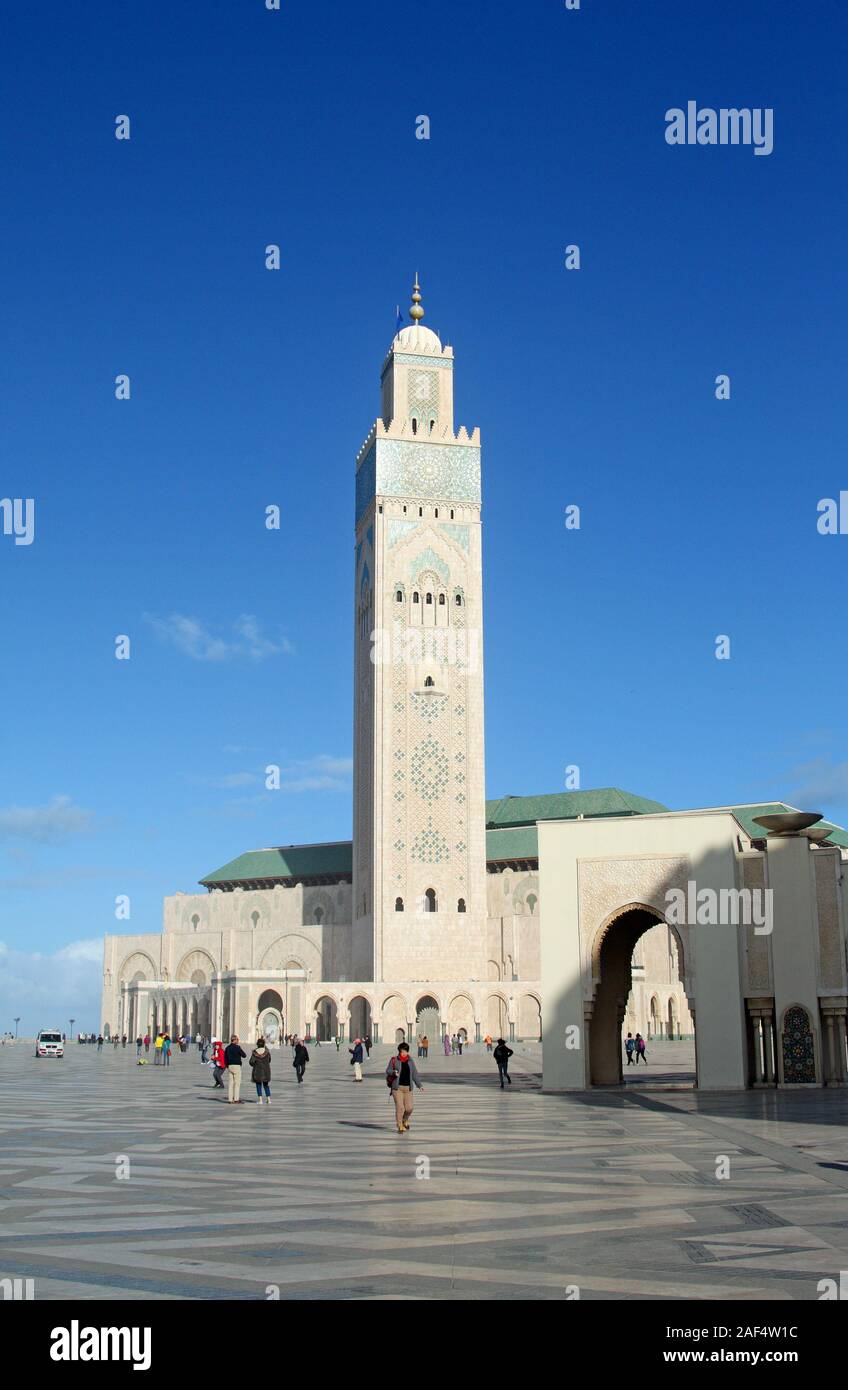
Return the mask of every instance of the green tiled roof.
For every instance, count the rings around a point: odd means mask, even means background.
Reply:
[[[486,803],[486,822],[489,829],[536,824],[540,820],[636,815],[667,812],[669,808],[658,802],[646,799],[615,788],[603,788],[598,790],[577,791],[527,797],[511,796]]]
[[[596,790],[560,793],[530,797],[511,796],[487,802],[486,856],[489,863],[538,859],[537,820],[595,818],[668,812],[664,805],[614,788]],[[323,844],[274,847],[247,852],[202,879],[202,886],[213,887],[231,883],[264,883],[282,880],[352,878],[352,842],[346,841]],[[774,803],[729,808],[747,834],[756,839],[766,833],[753,822],[755,816],[795,809],[787,803]],[[848,849],[848,831],[823,820],[830,830],[832,842]]]
[[[798,809],[786,803],[768,803],[763,805],[744,806],[731,808],[734,815],[748,835],[755,839],[764,837],[768,834],[763,827],[755,824],[754,818],[769,814],[775,814]],[[848,848],[848,832],[826,820],[821,820],[820,825],[830,830],[830,839],[834,844]]]
[[[205,886],[237,881],[257,881],[289,878],[296,879],[339,875],[350,877],[352,873],[352,842],[334,842],[325,844],[286,846],[249,851],[201,879],[201,884]]]

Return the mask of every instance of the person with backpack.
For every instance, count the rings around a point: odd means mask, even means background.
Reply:
[[[226,1066],[225,1054],[222,1041],[218,1039],[212,1039],[212,1053],[214,1088],[224,1089],[223,1076]]]
[[[398,1133],[406,1133],[410,1128],[411,1118],[413,1110],[413,1085],[421,1091],[424,1089],[420,1079],[415,1061],[411,1057],[408,1044],[404,1043],[399,1044],[397,1054],[390,1059],[386,1072],[386,1079],[395,1103],[396,1120]]]
[[[634,1055],[636,1048],[636,1043],[631,1033],[628,1033],[625,1045],[625,1049],[627,1057],[627,1065],[633,1065],[635,1060]]]
[[[306,1066],[309,1061],[309,1053],[304,1043],[299,1039],[295,1039],[293,1062],[292,1064],[296,1072],[298,1084],[302,1083]]]
[[[257,1096],[259,1106],[263,1103],[263,1089],[266,1106],[271,1104],[270,1093],[271,1059],[264,1037],[259,1037],[249,1060],[252,1072],[252,1079],[256,1087]]]
[[[351,1057],[351,1064],[354,1068],[354,1082],[361,1082],[363,1079],[362,1073],[363,1051],[362,1039],[356,1038],[354,1041],[354,1047],[349,1050]]]
[[[646,1044],[645,1040],[640,1033],[637,1033],[635,1041],[635,1045],[637,1057],[637,1066],[639,1059],[643,1060],[647,1067]]]
[[[507,1046],[504,1039],[499,1038],[493,1053],[494,1059],[497,1064],[500,1082],[500,1088],[504,1090],[504,1083],[505,1079],[511,1086],[512,1083],[508,1073],[508,1067],[509,1059],[513,1054],[513,1050]]]

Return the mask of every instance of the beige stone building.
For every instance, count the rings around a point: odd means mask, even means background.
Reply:
[[[161,935],[105,937],[102,1018],[104,1030],[135,1034],[158,1028],[217,1036],[295,1033],[313,1037],[370,1033],[376,1041],[456,1033],[539,1040],[542,1028],[542,941],[561,937],[557,842],[542,834],[543,825],[597,826],[614,840],[638,822],[670,817],[661,804],[613,789],[485,801],[480,436],[453,423],[453,351],[424,326],[417,282],[408,326],[395,336],[381,371],[382,409],[357,456],[354,591],[355,656],[353,842],[275,847],[248,851],[200,881],[203,892],[168,897]],[[617,1025],[653,1036],[688,1037],[694,1032],[679,939],[660,914],[637,932]],[[539,871],[545,844],[553,846],[548,881]]]

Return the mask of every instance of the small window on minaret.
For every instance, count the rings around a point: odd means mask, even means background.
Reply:
[[[434,513],[435,518],[438,518],[439,513],[438,508],[435,508]]]
[[[433,602],[433,594],[428,592],[426,596],[426,603],[431,606]]]
[[[424,684],[425,688],[434,688],[434,682],[433,677],[429,676],[425,678]]]
[[[432,434],[435,424],[435,419],[431,418],[429,422],[429,432]]]
[[[412,433],[417,435],[417,420],[414,416],[411,421],[412,427]]]
[[[413,603],[418,605],[419,601],[419,595],[417,591],[413,592]]]
[[[460,913],[466,913],[466,904],[464,898],[459,898],[457,906],[457,911]]]
[[[437,911],[437,902],[435,890],[429,887],[425,892],[424,896],[425,906],[425,911],[433,913]]]
[[[401,590],[396,591],[396,602],[403,602],[403,594]]]
[[[423,517],[423,508],[419,506],[419,517]]]
[[[462,606],[462,597],[460,594],[456,594],[455,598],[455,602],[456,606]]]
[[[450,509],[450,518],[454,520],[454,509]]]
[[[445,606],[445,596],[443,593],[439,595],[439,606]]]
[[[395,912],[403,912],[404,908],[403,899],[397,896],[395,904]]]

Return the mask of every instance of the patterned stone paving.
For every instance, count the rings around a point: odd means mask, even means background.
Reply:
[[[815,1300],[818,1280],[848,1269],[848,1092],[828,1091],[702,1095],[680,1086],[692,1062],[680,1045],[653,1045],[652,1076],[620,1090],[565,1097],[541,1094],[539,1049],[516,1047],[513,1089],[500,1093],[493,1063],[480,1046],[458,1058],[431,1057],[421,1064],[428,1085],[416,1104],[412,1133],[398,1136],[382,1074],[389,1048],[374,1051],[363,1085],[354,1085],[345,1050],[314,1048],[305,1086],[297,1088],[286,1049],[274,1058],[273,1106],[258,1107],[246,1074],[240,1107],[223,1105],[195,1051],[175,1058],[170,1069],[135,1066],[134,1053],[70,1046],[63,1061],[36,1060],[27,1045],[0,1048],[0,1276],[32,1277],[38,1299],[263,1299],[270,1284],[286,1299],[564,1299],[575,1284],[583,1299],[661,1298]],[[730,1178],[715,1177],[719,1154],[730,1158]],[[117,1155],[129,1158],[129,1178],[116,1178]]]

